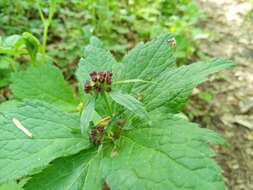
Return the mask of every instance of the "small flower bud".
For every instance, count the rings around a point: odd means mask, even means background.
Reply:
[[[106,82],[109,86],[110,85],[112,84],[112,80],[110,78],[106,78]]]
[[[99,78],[99,82],[102,83],[104,83],[106,74],[104,73],[106,72],[99,72],[98,74]]]
[[[99,77],[99,81],[100,83],[104,83],[105,82],[105,78],[102,76],[103,77]]]
[[[96,129],[97,129],[99,133],[104,133],[104,127],[101,126],[97,126]]]
[[[98,79],[98,75],[96,71],[94,71],[89,74],[92,80],[92,81],[96,82]]]
[[[85,85],[84,86],[84,90],[87,94],[88,93],[92,90],[92,87],[90,81],[86,81]]]
[[[102,142],[103,136],[105,132],[105,131],[104,127],[98,125],[97,127],[96,125],[96,127],[92,129],[90,137],[91,142],[96,145],[100,145]]]
[[[109,71],[107,71],[106,74],[106,79],[105,79],[107,84],[111,85],[112,81],[112,73]]]
[[[101,92],[101,86],[99,84],[95,84],[94,87],[95,91],[97,92]]]

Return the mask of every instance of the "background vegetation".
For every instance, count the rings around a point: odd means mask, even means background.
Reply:
[[[198,27],[198,23],[203,15],[195,1],[191,0],[142,0],[138,1],[126,0],[121,0],[117,1],[113,0],[86,0],[88,1],[74,0],[64,1],[54,0],[55,4],[55,8],[54,15],[49,30],[47,40],[47,55],[51,57],[53,62],[63,69],[67,78],[71,79],[73,75],[73,69],[83,52],[83,47],[89,40],[91,36],[97,36],[104,42],[106,47],[109,49],[119,58],[130,49],[138,42],[145,41],[166,31],[173,32],[176,34],[177,45],[176,54],[179,64],[184,64],[196,56],[197,39],[205,37],[203,31]],[[29,32],[39,39],[42,44],[43,38],[43,26],[38,7],[38,2],[40,2],[42,13],[48,16],[50,9],[50,4],[48,1],[22,0],[0,0],[0,33],[3,41],[10,36],[9,41],[13,41],[13,35],[22,35],[23,32]],[[2,61],[0,70],[4,68],[4,72],[0,72],[1,78],[0,86],[4,86],[8,84],[8,80],[9,72],[6,70],[16,70],[12,67],[17,63],[23,63],[29,61],[27,56],[20,56],[20,53],[7,58],[0,56]]]

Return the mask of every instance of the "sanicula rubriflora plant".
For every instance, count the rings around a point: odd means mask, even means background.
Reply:
[[[100,42],[96,39],[92,39],[90,44],[85,49],[85,55],[80,61],[76,74],[80,88],[80,97],[73,95],[72,91],[57,68],[49,64],[31,66],[25,71],[13,74],[11,88],[13,95],[16,99],[1,105],[0,111],[0,183],[15,180],[28,180],[23,189],[28,190],[100,190],[106,186],[112,190],[212,190],[225,190],[221,170],[212,158],[215,154],[209,147],[209,143],[221,144],[225,142],[215,133],[207,129],[200,128],[195,124],[184,119],[178,114],[195,86],[207,79],[208,75],[233,65],[228,59],[212,59],[206,62],[199,62],[185,66],[177,67],[173,55],[174,48],[170,42],[174,42],[172,34],[165,34],[147,43],[141,43],[133,49],[122,59],[122,63],[118,63],[110,53],[102,47]]]

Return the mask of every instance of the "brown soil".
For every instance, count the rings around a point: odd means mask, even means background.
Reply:
[[[212,57],[227,57],[233,60],[237,65],[235,68],[224,71],[212,77],[208,82],[194,90],[197,92],[204,91],[214,95],[214,99],[209,103],[201,100],[198,95],[194,95],[186,108],[186,112],[193,113],[192,118],[203,126],[216,131],[224,137],[230,145],[229,147],[213,147],[218,151],[217,160],[224,171],[225,181],[229,190],[253,190],[253,34],[253,18],[246,17],[253,6],[247,1],[233,0],[197,0],[207,16],[202,26],[210,33],[209,37],[201,42],[200,47],[200,51]]]

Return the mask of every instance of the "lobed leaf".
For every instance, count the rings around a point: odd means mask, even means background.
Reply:
[[[207,62],[203,62],[195,63],[190,65],[184,66],[165,72],[159,76],[155,84],[153,84],[143,90],[144,89],[134,89],[138,92],[144,95],[144,102],[145,106],[148,111],[153,111],[157,109],[162,109],[166,113],[176,113],[180,111],[187,100],[187,98],[191,95],[193,88],[207,79],[209,75],[213,73],[221,70],[227,67],[233,66],[232,62],[226,59],[213,59]]]
[[[143,80],[150,81],[154,80],[158,76],[167,69],[175,67],[175,59],[173,56],[173,51],[169,41],[174,37],[173,34],[168,33],[161,36],[151,41],[144,44],[139,44],[126,55],[122,60],[123,64],[121,71],[121,74],[118,80],[142,79]],[[137,86],[143,86],[143,84],[128,84],[123,87],[124,90],[131,91],[132,87]]]

